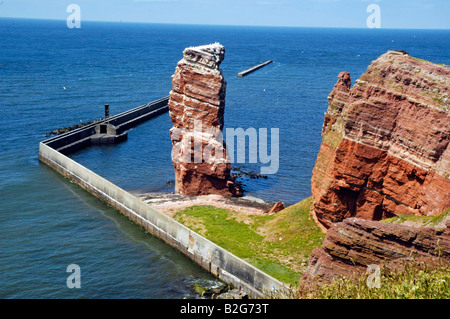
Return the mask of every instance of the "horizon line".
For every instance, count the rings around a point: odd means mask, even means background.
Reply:
[[[394,27],[382,28],[353,27],[335,26],[303,26],[281,25],[249,25],[227,24],[188,23],[166,22],[154,22],[134,21],[130,21],[102,20],[97,20],[83,19],[83,21],[90,22],[116,23],[137,24],[147,24],[170,25],[179,25],[202,26],[218,26],[241,27],[247,27],[288,28],[306,28],[339,29],[353,29],[384,30],[428,30],[445,31],[449,31],[450,28],[404,28]],[[65,22],[67,19],[51,18],[40,18],[18,17],[6,17],[0,16],[0,19],[10,19],[33,20],[54,21],[58,21]]]

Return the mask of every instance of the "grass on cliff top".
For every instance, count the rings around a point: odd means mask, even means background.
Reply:
[[[433,226],[438,224],[444,220],[447,216],[450,216],[450,208],[448,208],[440,214],[435,216],[431,215],[432,216],[427,216],[405,215],[401,215],[390,218],[383,220],[382,221],[382,222],[389,223],[396,223],[400,224],[408,221],[413,222],[421,223],[424,226]]]
[[[175,219],[208,239],[282,282],[296,286],[301,275],[307,266],[307,259],[314,248],[321,246],[324,235],[314,221],[310,214],[312,199],[308,198],[273,215],[250,215],[208,206],[193,206],[179,211],[174,215]]]
[[[379,287],[369,287],[368,280],[374,282],[366,275],[362,276],[353,282],[346,279],[336,280],[331,284],[297,294],[292,298],[313,299],[450,299],[450,268],[448,264],[441,264],[438,268],[430,269],[425,263],[413,263],[406,265],[404,270],[395,272],[383,270],[381,272]]]
[[[441,63],[437,63],[430,61],[414,57],[410,56],[412,59],[418,62],[427,63],[433,64],[441,66],[446,66],[446,65]]]

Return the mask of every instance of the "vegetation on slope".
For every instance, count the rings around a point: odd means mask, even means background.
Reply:
[[[307,267],[307,260],[313,248],[320,247],[325,236],[313,220],[310,214],[312,199],[308,198],[301,202],[289,207],[274,215],[249,215],[210,206],[193,206],[182,210],[176,213],[174,218],[212,241],[281,281],[296,287],[300,276]],[[291,294],[290,298],[315,299],[445,299],[450,298],[450,266],[444,263],[434,270],[421,263],[406,264],[403,271],[394,272],[383,269],[381,273],[380,288],[370,288],[367,283],[367,276],[362,276],[357,280],[351,281],[347,279],[336,280],[333,284],[314,287],[310,290]],[[450,208],[438,216],[400,216],[388,219],[382,222],[402,223],[406,221],[423,223],[423,225],[435,225],[439,223],[450,214]]]
[[[324,235],[314,221],[310,214],[312,199],[308,198],[273,215],[255,215],[245,214],[209,206],[194,206],[181,210],[174,215],[175,219],[227,250],[277,279],[297,287],[299,278],[307,266],[307,259],[314,248],[321,246]]]
[[[450,265],[442,259],[440,265],[436,268],[432,268],[426,263],[413,262],[406,264],[403,270],[395,272],[386,270],[386,269],[381,270],[380,284],[379,288],[373,287],[371,289],[367,283],[368,275],[360,277],[356,280],[343,279],[335,281],[331,285],[317,286],[307,291],[301,292],[294,296],[296,298],[311,298],[315,299],[319,298],[334,299],[448,299],[450,296]],[[450,214],[450,208],[437,216],[425,216],[403,215],[383,220],[382,222],[389,223],[413,223],[419,226],[436,226],[442,223]]]
[[[406,222],[414,222],[419,223],[424,226],[434,226],[438,224],[444,220],[447,216],[450,216],[450,207],[440,214],[436,216],[432,215],[428,216],[404,215],[401,215],[390,218],[383,220],[382,221],[382,222],[391,223],[396,223],[400,224]]]
[[[383,270],[381,271],[380,284],[379,288],[371,287],[367,284],[368,276],[363,276],[354,282],[347,279],[336,280],[331,284],[318,287],[307,292],[302,292],[292,297],[307,299],[450,299],[450,268],[448,264],[442,264],[438,268],[430,269],[425,263],[412,263],[406,265],[404,270],[395,272]]]

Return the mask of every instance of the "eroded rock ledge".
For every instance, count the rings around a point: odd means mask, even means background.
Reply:
[[[324,240],[322,247],[314,249],[310,256],[308,269],[302,276],[300,280],[300,289],[308,289],[309,285],[314,282],[318,284],[328,284],[341,277],[352,278],[366,273],[368,265],[377,265],[381,268],[385,267],[392,270],[400,270],[408,262],[415,260],[419,262],[426,262],[430,268],[441,263],[450,263],[450,217],[446,217],[439,225],[433,227],[415,226],[372,221],[356,218],[349,218],[330,227]]]
[[[390,51],[371,63],[367,70],[352,88],[349,72],[339,73],[338,81],[328,98],[329,106],[325,117],[322,134],[323,140],[313,172],[312,187],[314,210],[317,220],[327,228],[349,217],[355,217],[372,220],[379,220],[401,214],[428,215],[437,215],[450,206],[450,67],[436,64],[411,57],[406,52]]]

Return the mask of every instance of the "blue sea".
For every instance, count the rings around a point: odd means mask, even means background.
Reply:
[[[350,71],[354,83],[374,59],[391,49],[405,50],[413,56],[439,63],[450,64],[450,30],[400,30],[214,26],[84,22],[81,29],[68,29],[65,21],[10,19],[0,19],[0,143],[0,298],[188,298],[193,296],[188,286],[194,283],[214,285],[217,281],[181,254],[147,233],[117,212],[42,164],[37,159],[39,142],[45,139],[45,134],[57,128],[88,121],[102,117],[104,104],[109,104],[113,115],[168,95],[171,88],[171,77],[185,47],[220,42],[226,49],[225,59],[221,66],[227,82],[225,126],[232,128],[280,128],[279,171],[265,179],[243,179],[245,194],[290,205],[310,196],[310,179],[320,144],[324,112],[327,108],[327,98],[341,71]],[[115,146],[90,148],[71,154],[72,158],[130,192],[172,192],[174,175],[171,159],[170,119],[167,113],[130,130],[128,141]],[[69,289],[66,284],[69,264],[78,264],[81,270],[81,289]],[[243,78],[236,77],[237,72],[270,59],[273,63]],[[257,171],[261,165],[245,163],[239,165],[249,171]]]

